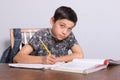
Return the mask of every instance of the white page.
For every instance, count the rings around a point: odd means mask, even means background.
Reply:
[[[28,64],[16,63],[11,63],[7,65],[9,65],[11,67],[25,68],[33,68],[40,69],[44,68],[43,64]]]
[[[97,64],[87,63],[88,64],[84,63],[77,63],[79,62],[73,63],[75,62],[68,62],[70,63],[66,63],[62,65],[55,67],[56,68],[66,69],[75,70],[83,70],[95,67],[97,66]]]
[[[14,67],[25,68],[29,68],[42,69],[42,68],[49,69],[53,67],[60,66],[62,64],[64,64],[64,62],[58,62],[56,63],[52,65],[53,64],[29,64],[17,63],[9,63],[8,66]]]
[[[73,71],[71,70],[76,71],[82,71],[96,68],[98,65],[104,65],[104,60],[106,59],[75,59],[71,62],[69,62],[64,64],[60,66],[58,66],[52,69],[55,70],[62,70],[60,71],[64,70],[62,71],[66,70],[64,71],[69,70]]]
[[[86,63],[89,64],[87,63],[94,64],[104,64],[104,61],[107,59],[76,59],[78,58],[72,60],[74,61],[71,62],[78,63]]]

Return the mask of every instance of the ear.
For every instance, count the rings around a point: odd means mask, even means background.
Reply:
[[[54,19],[55,18],[51,17],[50,22],[51,26],[55,25],[54,24]]]

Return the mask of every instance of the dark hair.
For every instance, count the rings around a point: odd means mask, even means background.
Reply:
[[[77,20],[77,16],[73,9],[69,8],[71,7],[62,6],[58,8],[57,8],[53,17],[54,17],[54,22],[55,22],[60,19],[67,19],[75,23],[76,25]]]

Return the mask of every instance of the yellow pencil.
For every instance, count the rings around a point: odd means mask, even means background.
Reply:
[[[51,54],[51,53],[48,49],[44,42],[41,40],[40,39],[41,43],[48,53],[50,56]]]

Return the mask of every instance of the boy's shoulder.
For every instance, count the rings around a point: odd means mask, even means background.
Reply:
[[[44,32],[48,32],[49,30],[49,28],[44,28],[37,31],[38,32],[42,32],[40,33]]]
[[[71,38],[75,37],[73,32],[71,32],[69,36],[67,37],[69,38]]]
[[[43,35],[48,34],[51,32],[49,32],[49,28],[46,28],[39,30],[35,33],[38,35],[42,35],[45,34]]]

